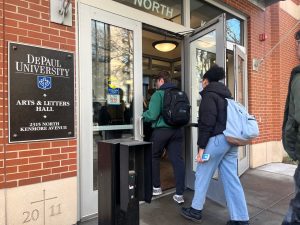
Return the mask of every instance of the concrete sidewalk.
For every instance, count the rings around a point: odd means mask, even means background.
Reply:
[[[241,178],[241,181],[245,191],[250,217],[250,223],[253,225],[280,225],[287,209],[290,200],[294,195],[294,191],[293,176],[296,166],[278,163],[274,163],[255,169],[248,170]],[[140,225],[191,225],[196,223],[187,220],[180,215],[180,210],[182,206],[178,206],[172,199],[172,194],[153,200],[151,204],[140,204]],[[202,225],[225,225],[227,220],[229,219],[227,209],[207,199],[203,215]],[[183,206],[189,207],[193,196],[193,191],[189,190],[185,192],[185,198],[186,202]],[[82,223],[82,225],[97,225],[97,220]]]

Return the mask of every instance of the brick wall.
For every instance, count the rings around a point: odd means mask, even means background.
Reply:
[[[76,139],[72,139],[60,141],[52,141],[32,142],[17,144],[8,144],[8,109],[7,111],[8,99],[7,87],[8,81],[7,63],[8,57],[8,41],[12,41],[75,52],[76,47],[75,34],[75,0],[72,1],[73,11],[73,26],[69,27],[53,23],[50,23],[50,0],[4,0],[0,0],[1,8],[1,17],[0,26],[1,33],[0,58],[1,68],[0,72],[2,78],[0,82],[1,96],[1,110],[1,128],[0,132],[1,136],[0,157],[0,188],[7,188],[36,183],[76,176],[77,170],[77,143]],[[3,17],[4,19],[4,27],[3,24]],[[3,174],[5,174],[5,181]]]
[[[3,75],[3,29],[3,0],[0,0],[0,78],[1,76],[0,83],[0,189],[3,188],[4,184],[4,130],[3,126],[4,110],[4,79],[5,79]]]
[[[271,117],[271,140],[281,140],[281,126],[282,116],[281,112],[283,107],[283,103],[280,99],[280,81],[281,83],[280,74],[281,65],[280,62],[280,46],[279,46],[273,50],[273,51],[270,55],[269,60],[271,68],[270,69],[270,81],[272,84],[272,111],[269,116]],[[271,11],[271,18],[272,22],[271,27],[271,46],[274,47],[280,40],[280,24],[279,5],[277,4],[268,9]]]

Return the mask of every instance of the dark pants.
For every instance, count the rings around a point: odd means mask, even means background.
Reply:
[[[296,188],[295,189],[295,198],[291,200],[288,211],[286,215],[282,224],[283,225],[289,225],[300,224],[300,164],[299,164],[295,172],[294,179]]]
[[[184,162],[182,156],[182,146],[183,138],[182,129],[158,128],[153,131],[151,139],[153,143],[152,154],[152,167],[153,187],[160,187],[160,161],[164,148],[166,148],[168,153],[168,157],[172,163],[173,169],[175,175],[176,183],[176,195],[182,195],[184,191],[185,169]]]

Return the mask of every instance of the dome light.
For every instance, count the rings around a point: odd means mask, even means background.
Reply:
[[[169,40],[159,40],[161,41],[156,41],[152,43],[152,46],[159,51],[164,52],[168,52],[173,50],[178,46],[178,42],[177,41]]]

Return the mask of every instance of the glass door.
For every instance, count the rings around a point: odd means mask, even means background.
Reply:
[[[235,100],[239,102],[245,106],[246,108],[248,107],[247,84],[247,67],[246,63],[247,61],[245,48],[241,46],[237,45],[233,45],[234,61],[234,65],[235,87]],[[243,147],[239,147],[239,151],[238,152],[239,156],[238,161],[238,171],[239,175],[242,175],[249,167],[249,146],[241,146]]]
[[[195,172],[197,164],[194,160],[198,151],[197,141],[198,135],[197,128],[198,110],[201,100],[199,92],[202,90],[201,81],[205,72],[214,64],[218,64],[220,66],[225,68],[226,39],[225,32],[225,13],[219,17],[207,23],[193,33],[190,37],[186,38],[186,43],[188,51],[186,58],[188,63],[186,68],[186,74],[190,74],[190,76],[186,76],[186,86],[185,88],[189,94],[192,107],[191,106],[192,111],[191,116],[192,125],[187,136],[191,136],[191,140],[187,141],[186,149],[191,149],[191,151],[187,151],[186,160],[187,167],[186,176],[186,181],[187,187],[194,189]],[[208,193],[208,197],[222,204],[225,204],[225,200],[223,192],[223,187],[216,173],[211,183]]]
[[[80,200],[81,218],[86,218],[97,215],[98,209],[98,165],[97,142],[101,140],[114,139],[129,139],[142,140],[141,122],[140,117],[143,110],[141,102],[143,102],[142,95],[142,30],[141,23],[104,11],[83,4],[79,4],[79,94],[80,98],[79,102],[80,110],[79,116],[80,124],[79,142],[80,151]]]
[[[240,102],[242,104],[247,108],[248,106],[248,97],[247,92],[248,94],[247,81],[247,67],[246,62],[247,64],[246,52],[245,47],[229,42],[227,43],[226,64],[226,83],[228,87],[233,95],[236,101]],[[245,146],[243,147],[239,147],[238,154],[239,155],[238,162],[238,172],[239,176],[243,174],[249,167],[249,146]]]

